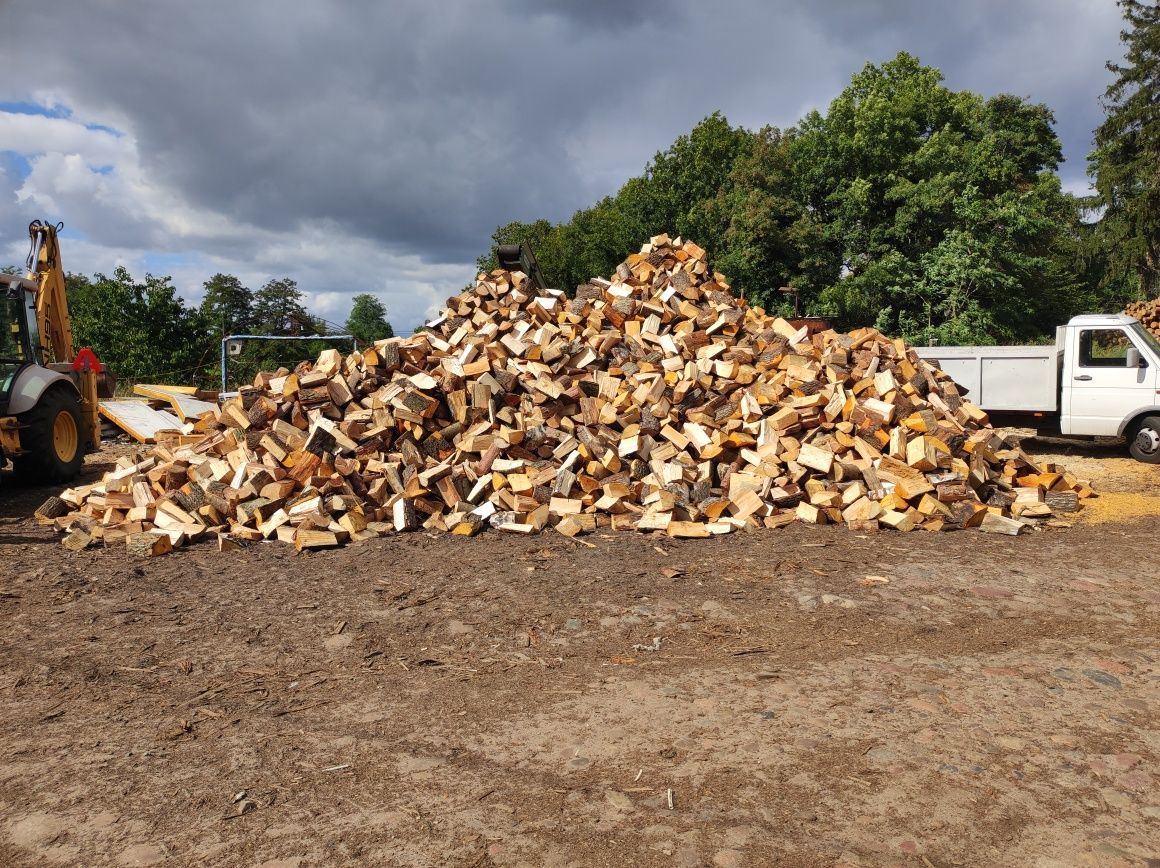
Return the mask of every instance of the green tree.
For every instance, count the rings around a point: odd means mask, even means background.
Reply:
[[[200,312],[208,327],[216,334],[225,335],[246,333],[254,320],[254,293],[235,276],[218,273],[204,283],[205,293],[200,308]]]
[[[679,136],[669,148],[656,154],[641,176],[629,179],[614,196],[605,197],[591,207],[577,211],[567,223],[554,224],[542,219],[530,223],[514,222],[498,227],[492,237],[495,245],[525,242],[531,245],[548,283],[568,291],[595,276],[608,276],[626,255],[652,236],[663,232],[694,238],[713,254],[718,253],[725,227],[709,204],[729,177],[736,160],[751,153],[758,136],[742,128],[735,128],[718,112],[700,121],[688,135]],[[488,271],[496,266],[494,248],[477,261],[481,271]]]
[[[304,305],[305,298],[295,281],[289,278],[269,280],[254,296],[253,321],[256,329],[264,334],[282,336],[323,334],[325,330],[318,321],[308,313]]]
[[[916,342],[992,342],[1032,338],[1049,330],[1065,310],[1075,278],[1058,254],[1059,238],[1078,218],[1077,202],[1062,192],[1055,170],[1062,154],[1049,109],[1006,94],[988,99],[967,91],[951,91],[943,85],[942,73],[904,52],[880,66],[868,64],[831,104],[827,113],[810,112],[792,146],[799,197],[820,230],[823,266],[831,269],[830,278],[815,298],[818,311],[847,327],[869,324]]]
[[[347,333],[356,338],[361,345],[368,345],[378,340],[394,336],[393,328],[386,317],[386,309],[382,302],[373,295],[364,293],[355,296],[353,306],[345,325]]]
[[[640,200],[639,218],[652,228],[652,235],[664,231],[698,239],[702,245],[713,245],[711,222],[707,218],[705,207],[725,184],[738,158],[750,153],[755,135],[741,127],[732,127],[720,112],[714,112],[697,124],[689,134],[678,137],[670,148],[657,154],[647,171],[648,186]]]
[[[305,308],[305,295],[291,278],[270,279],[255,293],[253,299],[252,331],[257,334],[284,337],[301,337],[302,341],[251,341],[244,344],[241,353],[229,360],[229,384],[239,384],[251,381],[257,372],[276,370],[281,367],[292,368],[301,361],[314,359],[322,349],[332,345],[328,342],[311,338],[327,334],[329,330],[323,321],[311,315]]]
[[[100,273],[91,278],[73,274],[67,276],[66,283],[75,347],[91,347],[116,376],[124,382],[199,383],[213,358],[212,347],[204,340],[201,320],[196,310],[191,309],[178,297],[169,277],[146,276],[143,282],[137,282],[125,268],[119,266],[110,278]]]
[[[1106,119],[1095,132],[1095,150],[1090,156],[1089,172],[1094,178],[1098,196],[1097,209],[1103,209],[1098,228],[1102,246],[1108,256],[1108,276],[1112,279],[1134,275],[1140,297],[1150,299],[1160,295],[1160,5],[1139,0],[1117,0],[1127,25],[1120,35],[1127,52],[1123,63],[1108,62],[1107,67],[1117,78],[1106,90],[1104,101]]]
[[[714,196],[696,206],[703,232],[696,239],[714,253],[713,263],[748,300],[769,310],[792,311],[792,306],[777,290],[791,284],[811,298],[835,269],[818,256],[824,249],[820,239],[820,227],[794,194],[794,170],[791,143],[795,133],[767,127],[754,134],[746,151],[738,156]]]

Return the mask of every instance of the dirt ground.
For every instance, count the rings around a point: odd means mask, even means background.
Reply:
[[[0,865],[445,865],[1160,866],[1160,467],[1138,465],[1114,449],[1027,442],[1094,481],[1104,497],[1068,526],[1009,539],[972,532],[857,535],[842,528],[792,527],[704,541],[608,532],[584,538],[408,535],[305,556],[277,543],[221,555],[208,543],[150,561],[134,561],[119,549],[72,554],[26,517],[51,491],[0,487]],[[90,458],[89,475],[106,467],[115,447]]]

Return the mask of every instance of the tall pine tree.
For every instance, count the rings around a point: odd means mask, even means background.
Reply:
[[[1128,27],[1120,33],[1126,49],[1123,63],[1108,62],[1107,67],[1117,78],[1106,90],[1104,101],[1106,119],[1095,132],[1095,151],[1091,154],[1089,171],[1094,177],[1103,213],[1099,228],[1103,248],[1108,252],[1111,277],[1135,274],[1141,297],[1150,299],[1160,295],[1160,6],[1153,0],[1118,0]]]

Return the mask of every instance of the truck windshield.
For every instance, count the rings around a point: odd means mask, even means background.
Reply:
[[[1138,322],[1131,325],[1131,331],[1136,338],[1150,349],[1157,358],[1160,358],[1160,340],[1145,328]]]

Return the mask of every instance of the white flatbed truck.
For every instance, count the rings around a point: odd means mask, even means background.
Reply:
[[[1160,463],[1160,342],[1135,319],[1125,315],[1086,314],[1074,317],[1066,324],[1058,327],[1055,345],[1032,346],[916,347],[918,355],[937,364],[965,389],[970,400],[994,416],[1021,416],[1024,424],[1046,430],[1056,429],[1066,437],[1125,437],[1131,456],[1146,463]]]

